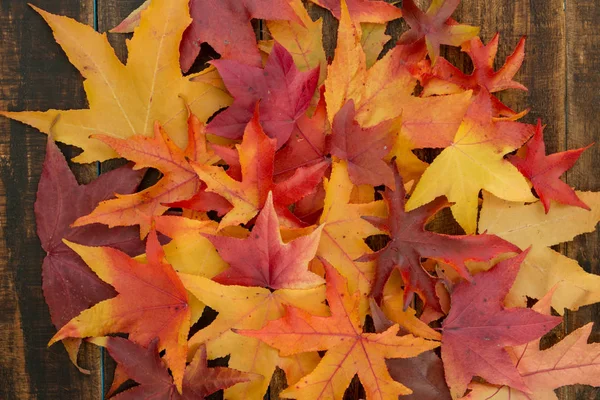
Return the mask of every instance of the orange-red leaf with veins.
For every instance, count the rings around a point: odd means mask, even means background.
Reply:
[[[523,175],[530,180],[545,209],[547,214],[551,204],[551,200],[564,204],[575,206],[590,210],[590,207],[583,202],[569,185],[560,180],[560,176],[573,167],[583,152],[588,149],[591,145],[583,148],[547,155],[543,135],[543,126],[539,120],[534,136],[524,145],[524,158],[517,155],[513,155],[509,157],[509,161],[516,166]]]
[[[94,136],[110,146],[122,156],[136,163],[136,168],[153,167],[165,174],[155,185],[138,193],[127,195],[117,195],[116,199],[104,201],[90,214],[76,220],[73,226],[80,226],[92,223],[101,223],[111,226],[127,226],[139,224],[142,236],[146,235],[149,229],[149,217],[162,215],[168,208],[167,204],[188,199],[202,191],[202,184],[190,164],[189,160],[204,164],[212,164],[220,159],[207,147],[204,126],[191,112],[188,119],[188,144],[185,150],[180,149],[160,126],[156,123],[154,137],[137,136],[127,139],[123,139],[102,135]],[[215,204],[214,208],[222,208],[222,202]]]
[[[89,247],[67,242],[68,246],[75,251],[102,280],[113,286],[118,293],[116,297],[103,301],[84,311],[65,325],[54,335],[49,344],[68,338],[81,338],[102,336],[112,333],[129,333],[129,339],[143,346],[148,346],[151,340],[158,336],[160,350],[166,350],[165,359],[173,374],[176,386],[181,391],[187,354],[187,338],[190,325],[190,309],[188,305],[188,295],[172,266],[165,262],[164,253],[153,229],[148,237],[146,250],[147,264],[131,258],[121,251],[108,247]]]
[[[519,255],[501,262],[488,271],[476,275],[472,283],[462,282],[454,287],[451,296],[451,307],[448,316],[442,324],[442,357],[446,374],[446,379],[454,398],[462,396],[474,376],[478,376],[493,384],[507,385],[525,392],[530,391],[504,347],[524,344],[542,336],[561,322],[561,318],[543,315],[530,309],[504,308],[504,299],[515,280],[521,264],[529,251],[525,251]]]
[[[396,336],[399,328],[396,324],[382,333],[364,333],[359,315],[360,292],[349,293],[346,280],[335,269],[325,262],[327,285],[327,299],[332,315],[328,317],[314,316],[301,309],[288,307],[284,317],[270,322],[260,330],[238,330],[237,333],[247,336],[256,337],[279,350],[281,355],[290,355],[310,351],[328,350],[315,370],[281,393],[281,397],[305,399],[341,399],[353,376],[357,374],[365,390],[367,399],[389,399],[412,392],[406,386],[393,380],[388,371],[385,362],[385,358],[414,357],[423,352],[438,347],[438,342],[426,340],[409,335],[400,337]]]

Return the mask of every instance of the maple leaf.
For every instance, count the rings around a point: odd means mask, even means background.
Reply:
[[[334,16],[339,20],[342,18],[342,9],[346,4],[353,23],[361,23],[365,22],[374,23],[384,23],[402,17],[402,11],[393,5],[381,0],[309,0],[316,4],[331,11]]]
[[[264,205],[269,192],[273,191],[273,202],[278,215],[293,224],[301,224],[299,220],[286,208],[310,193],[321,180],[324,172],[329,166],[329,161],[324,161],[306,168],[298,168],[293,176],[277,184],[273,183],[273,167],[276,139],[270,139],[260,126],[258,108],[246,127],[241,145],[236,146],[240,155],[240,161],[242,173],[242,182],[238,181],[232,178],[220,167],[191,162],[194,169],[202,181],[206,183],[209,191],[217,193],[233,204],[233,209],[221,220],[220,229],[225,227],[247,222],[254,217]]]
[[[177,389],[181,392],[187,352],[187,337],[190,325],[190,310],[188,306],[188,295],[172,267],[164,262],[164,254],[155,231],[151,231],[148,237],[146,251],[147,263],[136,261],[120,251],[109,247],[89,247],[65,241],[103,281],[113,286],[118,293],[116,297],[103,301],[84,311],[61,328],[50,341],[49,345],[66,338],[81,338],[101,336],[111,333],[129,333],[129,338],[142,346],[148,346],[153,337],[158,337],[160,350],[166,350],[165,359],[172,372]]]
[[[563,242],[570,242],[575,236],[588,232],[593,232],[600,218],[600,194],[592,192],[576,192],[577,196],[591,207],[591,211],[555,203],[547,215],[541,200],[529,205],[503,201],[485,193],[479,221],[479,231],[494,234],[516,245],[522,249],[532,247],[506,300],[512,306],[526,306],[527,297],[540,299],[554,286],[559,285],[552,299],[552,306],[558,313],[563,314],[565,308],[576,311],[579,307],[600,301],[600,276],[588,273],[575,261],[548,248]]]
[[[216,60],[211,62],[219,72],[227,88],[234,98],[234,103],[227,109],[216,116],[207,126],[208,131],[216,135],[232,139],[237,139],[243,136],[244,129],[252,117],[258,101],[260,100],[260,122],[268,136],[277,139],[277,148],[281,147],[289,138],[293,129],[295,121],[302,116],[309,106],[317,85],[319,74],[318,68],[303,72],[297,69],[290,53],[281,44],[275,43],[264,68],[249,66],[239,62],[230,60]]]
[[[317,228],[309,235],[297,238],[287,243],[283,243],[279,229],[279,222],[274,207],[271,193],[269,193],[267,200],[248,238],[242,239],[224,236],[205,235],[215,247],[222,258],[229,264],[229,268],[212,279],[219,283],[230,285],[253,286],[264,287],[274,289],[299,289],[317,286],[324,282],[320,277],[307,270],[308,264],[315,256],[319,242],[322,227]]]
[[[367,297],[370,293],[375,274],[375,261],[358,261],[362,255],[373,253],[363,238],[384,233],[361,217],[370,216],[384,217],[386,213],[385,203],[381,201],[374,201],[369,203],[355,204],[349,203],[354,187],[349,179],[347,166],[345,160],[333,164],[331,176],[325,184],[326,195],[324,203],[324,208],[319,221],[323,228],[317,254],[335,267],[348,280],[349,290],[353,292],[360,291],[361,295],[360,310],[361,318],[367,314],[369,306]]]
[[[207,148],[204,126],[195,115],[190,113],[188,120],[188,143],[185,150],[181,150],[171,139],[165,130],[156,122],[153,137],[137,136],[126,139],[121,139],[109,136],[94,136],[103,142],[109,145],[122,156],[136,163],[136,168],[143,168],[148,167],[155,168],[163,173],[163,177],[154,185],[138,193],[127,195],[117,195],[117,198],[102,202],[91,214],[82,217],[75,221],[74,226],[81,226],[92,223],[101,223],[111,226],[126,226],[139,224],[142,237],[146,236],[150,228],[151,221],[148,217],[162,215],[168,208],[165,204],[188,199],[199,193],[204,193],[204,189],[196,173],[190,164],[189,160],[204,164],[213,164],[220,158]]]
[[[314,316],[298,308],[288,307],[285,316],[269,323],[259,330],[237,330],[239,334],[257,338],[280,351],[281,355],[291,355],[309,351],[328,351],[315,370],[281,393],[281,397],[309,399],[341,399],[353,376],[357,373],[365,390],[367,399],[382,399],[411,393],[410,389],[392,379],[385,364],[385,358],[402,358],[413,357],[423,352],[438,347],[438,342],[426,340],[409,335],[401,337],[396,336],[399,328],[396,324],[381,334],[363,333],[359,312],[360,292],[349,293],[346,280],[332,267],[325,262],[327,285],[327,300],[332,314],[328,317]]]
[[[445,147],[450,144],[471,102],[471,92],[425,98],[412,96],[418,82],[411,72],[414,66],[422,60],[421,54],[415,55],[410,46],[397,46],[367,70],[366,55],[361,45],[361,27],[353,24],[345,6],[343,5],[334,60],[328,68],[328,74],[325,84],[325,97],[330,123],[338,112],[348,101],[353,100],[356,108],[356,121],[365,128],[402,116],[400,134],[411,140],[412,148]]]
[[[428,53],[434,65],[440,54],[440,44],[458,46],[478,35],[480,30],[479,27],[458,24],[450,18],[452,14],[459,5],[460,0],[433,0],[427,11],[423,12],[412,0],[405,0],[402,4],[402,10],[403,16],[411,29],[403,34],[399,39],[398,44],[407,45],[415,43],[427,47]]]
[[[257,379],[256,375],[241,372],[233,369],[223,367],[207,368],[206,348],[200,347],[185,370],[182,394],[178,393],[172,378],[160,358],[158,346],[158,339],[151,340],[146,348],[126,339],[118,337],[100,337],[89,339],[92,343],[105,348],[117,363],[121,371],[140,385],[117,394],[117,399],[122,400],[148,399],[167,400],[193,400],[202,399],[215,392],[252,379]]]
[[[432,201],[438,197],[445,196],[450,202],[455,203],[451,207],[454,217],[467,234],[475,233],[477,224],[478,198],[480,190],[484,189],[501,198],[511,201],[535,201],[527,182],[515,167],[502,156],[520,147],[533,133],[533,126],[508,120],[496,120],[492,118],[491,99],[483,88],[473,102],[451,145],[442,152],[425,171],[406,205],[407,212],[413,210]]]
[[[501,387],[476,383],[472,383],[469,387],[472,391],[463,399],[477,399],[484,398],[492,400],[512,399],[521,400],[558,400],[554,390],[566,385],[583,384],[595,386],[600,385],[600,344],[595,343],[589,344],[587,343],[593,328],[593,323],[589,323],[571,333],[552,347],[545,350],[540,350],[540,340],[538,339],[524,345],[518,346],[512,349],[517,369],[532,393],[524,393],[516,389],[505,386]],[[550,307],[556,286],[533,306],[534,310],[546,315],[550,315]]]
[[[278,365],[286,372],[287,382],[292,384],[311,371],[317,364],[320,358],[315,351],[290,357],[280,357],[277,351],[257,339],[235,334],[234,329],[259,329],[269,321],[284,316],[284,305],[292,305],[317,315],[328,315],[328,310],[324,304],[325,290],[324,285],[308,289],[282,289],[271,291],[265,288],[234,286],[224,286],[206,278],[185,274],[178,274],[187,289],[202,302],[218,312],[216,319],[207,327],[202,329],[190,338],[189,345],[192,351],[201,344],[206,344],[209,359],[230,355],[228,366],[233,368],[262,375],[265,379],[258,379],[246,384],[241,384],[225,391],[225,398],[235,399],[262,398],[269,385],[273,373]]]
[[[527,91],[526,87],[512,79],[519,70],[525,57],[525,37],[521,39],[512,54],[508,56],[505,63],[499,71],[494,71],[494,61],[498,52],[499,34],[497,33],[488,44],[484,45],[478,36],[463,44],[462,49],[468,54],[474,65],[472,74],[465,74],[441,56],[429,74],[425,74],[423,85],[424,86],[423,95],[428,96],[453,93],[464,90],[473,90],[477,93],[480,88],[485,88],[490,94],[509,89],[517,89]],[[507,116],[516,116],[515,112],[504,104],[496,97],[492,95],[491,99],[495,114]]]
[[[351,100],[339,110],[333,120],[331,140],[331,155],[348,161],[348,172],[353,183],[357,185],[368,184],[375,186],[383,184],[389,187],[394,186],[394,177],[389,165],[381,159],[389,153],[394,142],[394,129],[397,121],[385,121],[369,128],[362,128],[355,119],[355,103]]]
[[[441,311],[435,291],[435,279],[426,272],[421,264],[421,259],[430,258],[442,261],[451,265],[462,277],[471,280],[465,261],[488,261],[503,253],[519,251],[517,247],[493,235],[459,236],[446,235],[424,230],[426,225],[438,211],[450,205],[442,197],[409,212],[405,212],[405,198],[406,194],[402,180],[397,170],[395,170],[395,190],[386,188],[384,195],[388,208],[389,215],[387,219],[372,217],[363,218],[390,235],[391,240],[384,249],[360,259],[363,260],[377,260],[377,268],[372,293],[375,298],[380,299],[386,282],[395,268],[399,271],[404,281],[404,305],[411,304],[415,292],[422,298],[426,305],[437,311]]]
[[[515,165],[524,176],[530,180],[544,207],[547,214],[549,212],[551,200],[570,205],[590,210],[586,204],[578,198],[574,190],[568,185],[560,180],[560,176],[572,167],[580,157],[581,153],[591,146],[574,150],[569,150],[564,152],[546,155],[543,133],[543,127],[539,119],[534,136],[524,146],[524,157],[514,156],[509,156],[509,161]]]
[[[442,357],[446,374],[446,380],[454,398],[462,396],[472,378],[478,376],[493,384],[505,384],[526,392],[530,392],[504,347],[523,344],[542,336],[561,322],[561,318],[542,315],[530,309],[511,308],[507,310],[503,305],[505,297],[516,278],[520,265],[527,255],[526,251],[517,256],[501,262],[488,271],[475,275],[473,283],[462,282],[455,286],[451,294],[451,305],[450,312],[442,325]]]
[[[143,177],[144,171],[135,171],[128,167],[123,167],[102,175],[98,179],[87,185],[79,185],[60,150],[49,135],[46,150],[46,154],[38,187],[37,198],[34,205],[36,218],[37,234],[46,253],[42,266],[42,287],[53,323],[58,330],[84,310],[115,295],[114,290],[99,279],[87,266],[79,256],[63,243],[61,239],[76,240],[91,246],[112,246],[135,256],[145,251],[136,228],[124,228],[110,229],[101,225],[94,225],[78,228],[70,228],[71,223],[78,217],[88,213],[102,200],[113,197],[115,191],[129,193],[135,190]],[[77,366],[77,354],[80,344],[80,340],[67,340],[63,342],[73,363]]]
[[[412,394],[401,397],[404,400],[451,400],[450,393],[445,381],[443,364],[440,358],[432,351],[426,351],[415,357],[409,358],[399,358],[386,360],[386,365],[391,377],[397,381],[401,381],[410,382]],[[382,333],[394,325],[394,322],[390,321],[378,305],[372,299],[371,304],[371,314],[373,318],[373,323],[377,333]],[[442,337],[438,332],[431,331],[437,333],[438,340]],[[401,302],[403,297],[399,297]],[[401,335],[402,331],[397,334]]]
[[[178,47],[184,30],[191,21],[186,5],[188,0],[154,0],[147,11],[142,14],[141,23],[128,43],[129,55],[126,66],[120,62],[109,43],[106,36],[97,32],[91,27],[76,22],[70,18],[54,15],[34,7],[53,29],[54,35],[72,63],[82,73],[90,108],[79,110],[50,110],[46,112],[1,112],[5,116],[26,123],[47,134],[52,126],[55,140],[80,147],[84,150],[74,161],[84,163],[115,158],[118,154],[103,142],[90,137],[91,134],[103,134],[123,139],[136,135],[152,136],[154,121],[159,121],[172,135],[172,140],[181,148],[185,148],[187,140],[186,127],[186,107],[183,101],[178,101],[178,96],[184,99],[201,121],[205,121],[217,111],[230,103],[230,99],[214,69],[208,69],[198,74],[183,77],[177,61],[179,56]],[[200,82],[192,81],[199,77],[207,78]],[[61,118],[53,125],[58,114]]]
[[[180,62],[183,71],[187,72],[192,66],[200,52],[200,45],[205,42],[209,44],[220,54],[221,58],[235,60],[248,65],[261,66],[261,60],[256,42],[254,29],[251,23],[251,19],[300,21],[288,1],[284,0],[189,0],[189,9],[193,19],[191,24],[184,33],[179,50],[181,54]],[[110,32],[124,33],[133,32],[139,23],[141,13],[150,6],[151,0],[147,0],[144,4],[134,11]]]

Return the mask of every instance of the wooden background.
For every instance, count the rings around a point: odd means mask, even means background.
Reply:
[[[85,347],[82,364],[93,370],[90,376],[81,375],[70,363],[62,346],[56,345],[48,349],[45,345],[55,332],[41,292],[41,263],[44,255],[35,233],[33,203],[44,156],[46,137],[33,129],[6,119],[0,119],[0,400],[23,399],[101,399],[112,379],[113,363],[95,346]],[[464,0],[454,17],[461,22],[482,26],[482,38],[487,42],[497,30],[501,35],[500,63],[510,53],[522,35],[528,36],[526,63],[517,78],[531,90],[528,94],[508,93],[503,98],[517,109],[532,107],[527,122],[541,118],[548,127],[545,133],[548,150],[554,152],[587,145],[600,137],[600,14],[600,0]],[[22,0],[0,0],[0,110],[44,110],[50,108],[81,108],[86,106],[81,77],[54,42],[50,30],[39,16]],[[142,0],[31,0],[38,6],[50,12],[69,16],[105,32],[140,4]],[[584,153],[580,161],[566,177],[567,183],[582,190],[600,190],[600,145]],[[586,270],[600,274],[599,237],[594,232],[559,248],[563,253],[577,260]],[[591,320],[600,323],[599,306],[591,306],[566,315],[564,324],[551,340],[557,340]],[[337,23],[328,12],[311,4],[311,16],[325,18],[325,44],[329,57],[334,53]],[[569,400],[600,399],[600,393],[591,387],[579,386],[559,390],[559,398]],[[80,182],[87,182],[96,176],[98,169],[107,169],[111,166],[86,165],[73,167]],[[120,57],[125,58],[124,36],[108,35]],[[396,38],[405,28],[403,21],[390,23],[389,33]],[[467,59],[457,51],[448,49],[447,57],[466,66]],[[276,399],[282,379],[280,375],[274,379],[268,398]],[[350,399],[361,398],[360,388],[354,384],[346,395]],[[597,325],[591,340],[600,342],[600,329]],[[261,25],[257,23],[257,34],[262,37]]]

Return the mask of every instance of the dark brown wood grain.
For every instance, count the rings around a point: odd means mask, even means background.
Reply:
[[[71,365],[61,343],[47,349],[47,343],[55,332],[41,290],[41,263],[44,256],[35,232],[33,204],[45,152],[46,136],[27,126],[2,118],[0,125],[0,399],[95,399],[100,397],[99,351],[91,346],[82,353],[81,364],[94,370],[91,376],[82,375]],[[70,64],[52,37],[51,32],[40,16],[23,1],[2,1],[0,5],[0,110],[36,110],[53,108],[80,108],[86,105],[79,73]],[[88,24],[93,24],[92,0],[36,0],[36,5],[51,12],[67,15]],[[94,167],[85,166],[75,169],[81,181],[90,180],[94,174]]]
[[[47,350],[46,344],[54,332],[41,291],[41,264],[44,254],[35,233],[33,204],[44,155],[46,137],[34,129],[0,118],[0,399],[70,399],[99,400],[111,381],[114,364],[106,362],[102,370],[100,350],[93,346],[85,346],[80,358],[82,365],[92,370],[91,376],[82,375],[70,363],[63,348],[58,344]],[[596,0],[464,0],[454,16],[459,22],[482,26],[481,38],[486,42],[497,32],[501,33],[498,67],[524,34],[528,37],[526,61],[517,79],[530,89],[528,93],[510,92],[502,94],[503,100],[516,109],[532,107],[526,122],[535,122],[539,117],[547,126],[545,133],[548,151],[553,152],[584,146],[598,140],[600,129],[600,33],[596,27],[600,17],[600,3]],[[50,108],[80,108],[86,105],[79,73],[70,65],[41,18],[23,0],[0,0],[0,110],[42,110]],[[566,178],[568,183],[582,190],[600,190],[600,176],[595,170],[600,162],[600,151],[596,146],[586,152]],[[582,236],[560,249],[567,255],[578,260],[587,271],[600,274],[599,235],[594,233]],[[97,20],[99,32],[108,31],[140,4],[142,0],[97,0]],[[94,25],[93,0],[34,0],[35,4],[51,12],[67,15],[90,25]],[[565,314],[565,322],[553,339],[557,340],[590,321],[597,322],[591,341],[600,342],[600,307],[596,305]],[[307,5],[313,19],[322,17],[324,21],[324,44],[328,57],[333,57],[337,34],[337,22],[329,12],[311,3]],[[600,392],[588,387],[577,386],[558,390],[561,400],[600,399]],[[276,399],[286,385],[285,375],[278,371],[265,398]],[[96,175],[96,165],[74,166],[74,171],[80,182],[87,182]],[[459,66],[469,67],[468,58],[457,49],[445,48],[442,53]],[[121,60],[126,60],[125,35],[108,35]],[[346,400],[356,400],[365,396],[356,379],[346,393]],[[393,21],[387,31],[395,40],[407,28],[403,21]],[[264,26],[256,24],[257,37],[265,38]],[[120,162],[102,164],[102,171],[111,169]],[[65,148],[66,155],[75,154],[77,150]],[[107,376],[102,388],[101,371]],[[418,0],[424,8],[430,0]]]

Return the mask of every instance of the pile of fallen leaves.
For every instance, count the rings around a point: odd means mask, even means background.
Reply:
[[[313,21],[299,0],[152,0],[137,10],[115,30],[132,32],[127,63],[122,65],[104,35],[73,20],[37,9],[71,61],[84,77],[89,109],[1,113],[50,134],[35,208],[38,233],[47,255],[43,264],[43,290],[57,332],[49,344],[62,341],[75,365],[82,339],[106,348],[118,364],[111,392],[115,394],[128,379],[133,381],[118,399],[200,399],[223,388],[227,399],[262,399],[277,367],[284,369],[289,387],[280,395],[288,399],[340,399],[356,375],[368,399],[506,399],[553,399],[555,388],[573,384],[600,385],[600,344],[587,344],[591,323],[578,329],[550,348],[540,351],[540,338],[562,322],[558,314],[600,301],[600,277],[585,272],[576,262],[549,248],[592,230],[600,219],[600,193],[577,192],[559,179],[586,149],[546,155],[541,122],[536,126],[517,121],[522,117],[494,95],[506,89],[526,89],[513,79],[524,59],[523,39],[501,69],[493,70],[499,36],[484,45],[476,27],[462,25],[450,18],[459,0],[433,0],[427,12],[404,0],[401,8],[378,0],[311,0],[330,10],[339,21],[336,52],[330,61],[323,50],[322,20]],[[77,183],[54,140],[82,148],[74,162],[87,163],[122,157],[132,162],[84,186]],[[440,55],[440,45],[460,46],[475,65],[471,74],[463,73]],[[386,22],[403,17],[410,28],[384,53]],[[221,56],[200,72],[184,75],[195,61],[204,42]],[[257,42],[250,19],[264,19],[273,40]],[[147,169],[160,170],[160,179],[144,190],[137,189]],[[417,157],[416,149],[439,149],[430,164]],[[208,361],[225,357],[228,366],[208,367]]]

